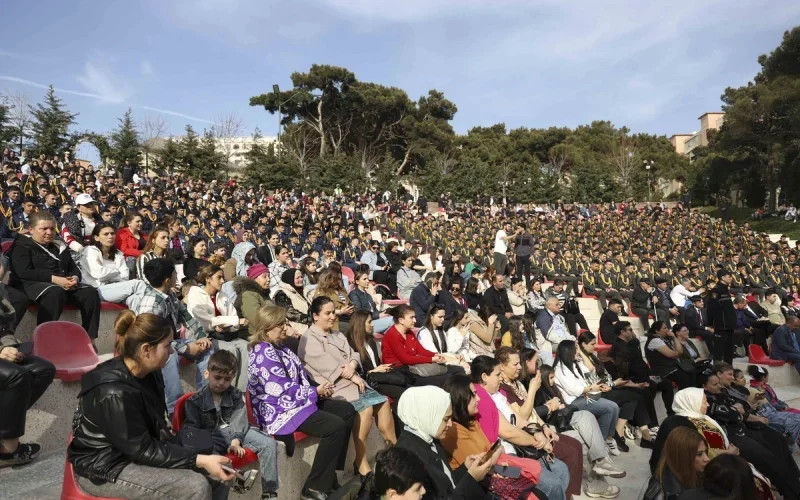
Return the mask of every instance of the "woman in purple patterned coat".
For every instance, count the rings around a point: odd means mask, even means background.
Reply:
[[[310,384],[309,378],[298,357],[288,348],[282,345],[287,330],[286,310],[281,307],[269,305],[260,309],[250,327],[248,374],[248,390],[259,429],[293,445],[293,433],[297,431],[321,438],[315,459],[302,491],[302,499],[307,500],[325,500],[330,493],[337,488],[335,470],[344,470],[349,437],[356,415],[354,407],[348,402],[328,399],[333,393],[333,386],[329,384],[314,386]]]

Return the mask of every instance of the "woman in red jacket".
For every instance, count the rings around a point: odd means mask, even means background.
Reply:
[[[136,258],[140,255],[146,243],[147,239],[145,234],[139,231],[142,225],[142,217],[137,213],[133,211],[129,211],[125,218],[125,227],[119,229],[116,234],[115,245],[123,254],[125,258],[131,257]]]
[[[408,305],[401,305],[391,310],[394,323],[385,333],[381,345],[383,363],[392,365],[394,369],[403,373],[413,380],[415,386],[431,385],[442,386],[448,375],[457,373],[464,374],[464,370],[459,366],[445,366],[445,359],[442,355],[426,350],[419,342],[414,331],[415,321],[415,313],[413,308]],[[412,374],[409,367],[416,365],[429,364],[434,363],[442,365],[447,371],[441,375],[422,377]]]

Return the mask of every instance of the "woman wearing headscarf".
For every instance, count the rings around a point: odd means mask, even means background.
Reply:
[[[281,281],[278,289],[273,296],[273,300],[275,304],[287,309],[287,319],[292,323],[292,327],[299,333],[302,334],[308,326],[309,320],[309,311],[310,303],[303,292],[303,277],[301,271],[297,269],[286,269],[280,276]]]
[[[452,472],[448,464],[450,458],[439,442],[446,434],[452,423],[452,411],[449,394],[440,388],[433,386],[412,387],[405,391],[398,402],[398,416],[405,425],[404,431],[398,439],[396,447],[406,449],[415,453],[425,465],[428,475],[424,485],[426,492],[423,500],[458,500],[490,498],[490,494],[479,484],[485,477],[499,456],[499,451],[483,465],[479,464],[482,454],[467,456],[464,464]]]
[[[739,449],[731,443],[725,430],[717,421],[707,415],[708,404],[703,388],[687,388],[676,393],[673,404],[674,415],[667,417],[662,423],[655,441],[650,461],[651,472],[655,472],[669,434],[678,427],[685,427],[697,431],[705,438],[708,445],[708,454],[710,458],[725,454],[739,455]],[[764,500],[773,498],[768,482],[761,474],[754,470],[760,492],[760,499]]]
[[[247,276],[247,269],[256,262],[255,260],[256,248],[254,244],[249,242],[241,242],[236,245],[233,250],[230,259],[225,263],[224,270],[224,276],[227,281],[232,281],[235,276]]]

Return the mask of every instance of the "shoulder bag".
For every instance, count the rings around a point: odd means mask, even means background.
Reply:
[[[443,375],[447,373],[447,369],[446,366],[436,363],[425,363],[423,364],[412,365],[408,367],[412,374],[419,377],[430,377]]]

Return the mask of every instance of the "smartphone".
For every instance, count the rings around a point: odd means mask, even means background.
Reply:
[[[490,448],[480,460],[479,464],[484,464],[491,459],[491,458],[495,453],[502,445],[501,439],[498,438]]]
[[[229,465],[227,464],[220,464],[220,468],[225,471],[231,474],[234,474],[236,477],[243,478],[243,476],[239,470],[235,469]]]
[[[508,478],[514,479],[519,478],[522,470],[518,467],[509,466],[495,465],[493,468],[493,473]]]
[[[24,342],[16,346],[17,350],[24,355],[30,355],[32,354],[33,342],[31,341],[27,341],[29,342]]]

